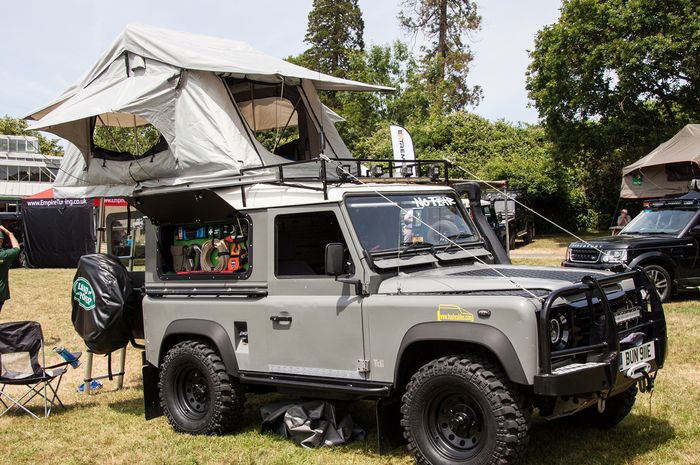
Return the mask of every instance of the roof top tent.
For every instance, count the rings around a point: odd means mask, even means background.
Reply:
[[[317,92],[323,90],[382,91],[394,89],[337,78],[307,69],[267,55],[240,42],[131,24],[88,72],[55,100],[26,117],[36,122],[29,127],[53,133],[70,141],[54,186],[57,197],[87,197],[128,196],[138,189],[177,185],[238,176],[242,169],[262,168],[266,165],[315,159],[322,153],[331,158],[347,158],[351,155],[333,125],[340,118],[321,103]],[[102,149],[95,144],[95,127],[102,126],[139,129],[149,125],[158,130],[161,139],[139,156]]]
[[[623,172],[620,197],[624,199],[641,199],[683,195],[689,191],[689,182],[700,177],[700,124],[688,124],[669,140],[661,144],[648,154],[634,163],[623,168]]]

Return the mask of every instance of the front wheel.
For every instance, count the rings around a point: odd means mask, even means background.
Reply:
[[[662,266],[654,264],[644,265],[644,271],[648,274],[658,293],[662,302],[666,302],[670,296],[672,291],[672,281],[669,272]]]
[[[513,464],[524,452],[528,439],[529,419],[516,390],[499,367],[477,357],[453,356],[434,360],[423,366],[412,378],[402,399],[402,425],[409,449],[419,464]]]
[[[227,432],[234,428],[241,419],[245,399],[242,389],[238,382],[230,378],[218,353],[206,341],[190,340],[175,345],[167,353],[161,366],[159,386],[161,406],[168,421],[176,431],[194,434],[219,434]]]

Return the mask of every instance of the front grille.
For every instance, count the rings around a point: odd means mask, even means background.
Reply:
[[[598,261],[600,253],[596,250],[591,248],[571,248],[570,257],[571,261],[575,262],[594,263]]]

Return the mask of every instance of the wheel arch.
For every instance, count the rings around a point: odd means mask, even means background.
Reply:
[[[394,385],[400,389],[404,386],[412,374],[421,366],[431,360],[438,357],[460,353],[476,353],[489,358],[498,363],[512,382],[519,384],[530,384],[524,371],[519,358],[512,344],[504,333],[491,326],[452,322],[448,323],[440,322],[428,322],[418,324],[410,328],[403,337],[397,356],[394,372]]]
[[[663,266],[670,275],[672,280],[675,280],[677,264],[667,255],[658,251],[649,251],[637,257],[629,264],[630,268],[634,268],[635,266],[639,266],[643,267],[652,264]]]
[[[238,377],[239,372],[236,358],[231,339],[227,331],[219,324],[213,321],[197,319],[181,319],[171,322],[165,330],[159,350],[158,357],[159,364],[161,363],[168,350],[180,342],[191,339],[204,339],[210,341],[215,347],[220,355],[228,373],[233,376]]]

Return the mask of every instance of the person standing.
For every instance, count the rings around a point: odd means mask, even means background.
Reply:
[[[20,252],[20,248],[19,243],[13,233],[0,224],[0,244],[2,241],[3,235],[7,235],[11,244],[11,248],[0,248],[0,312],[6,300],[10,299],[9,284],[9,270],[16,259]]]

